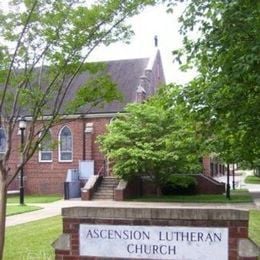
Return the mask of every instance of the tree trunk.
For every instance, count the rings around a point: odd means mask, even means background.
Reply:
[[[3,258],[4,249],[5,233],[6,211],[6,205],[7,193],[6,180],[5,176],[6,176],[4,172],[0,172],[0,260],[4,259]]]

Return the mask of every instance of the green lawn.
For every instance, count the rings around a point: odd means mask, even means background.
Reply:
[[[260,246],[260,210],[253,210],[251,211],[250,212],[249,230],[249,236],[256,244]]]
[[[62,196],[58,195],[25,195],[24,200],[26,204],[35,203],[48,203],[56,201],[62,199]],[[14,195],[16,196],[11,195],[13,196],[8,196],[7,203],[19,203],[19,195]]]
[[[245,183],[250,184],[260,184],[260,177],[254,176],[247,176],[245,180]]]
[[[7,214],[5,215],[9,216],[13,215],[20,214],[27,212],[33,211],[41,209],[40,207],[34,206],[22,205],[24,206],[18,205],[7,205]]]
[[[230,200],[226,199],[226,198],[225,194],[221,195],[208,195],[204,194],[194,195],[170,195],[157,197],[156,195],[152,196],[146,196],[132,199],[130,199],[134,201],[147,202],[171,202],[202,203],[249,203],[253,201],[251,196],[247,190],[234,190],[236,191],[231,191],[231,198]]]
[[[59,236],[62,232],[62,225],[61,216],[50,218],[43,220],[31,222],[29,223],[7,228],[5,249],[4,260],[23,259],[42,259],[47,260],[54,259],[54,251],[51,245]],[[251,210],[250,213],[249,230],[249,234],[250,238],[256,242],[260,247],[260,210]]]
[[[54,259],[54,252],[51,244],[58,238],[62,231],[62,227],[61,216],[50,218],[42,220],[32,222],[7,228],[5,248],[4,257],[5,260],[24,259],[42,259],[47,260]]]

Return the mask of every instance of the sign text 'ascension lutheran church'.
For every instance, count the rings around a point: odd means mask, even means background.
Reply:
[[[179,227],[130,226],[116,225],[98,225],[80,224],[80,255],[104,257],[109,256],[111,257],[143,259],[213,259],[221,259],[223,260],[228,259],[228,232],[227,228],[209,228]],[[187,258],[187,252],[189,252],[189,258]]]

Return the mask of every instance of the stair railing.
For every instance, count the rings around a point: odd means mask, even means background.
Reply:
[[[104,160],[102,160],[102,165],[99,169],[97,173],[98,176],[105,176],[106,174],[106,161]]]

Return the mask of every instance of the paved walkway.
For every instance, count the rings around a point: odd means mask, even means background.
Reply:
[[[40,204],[33,204],[33,205],[42,207],[43,209],[36,211],[21,214],[7,217],[6,224],[7,227],[42,219],[59,215],[61,215],[61,209],[67,207],[84,207],[88,206],[95,207],[139,207],[152,208],[150,207],[161,208],[165,207],[174,208],[221,208],[246,209],[251,209],[256,208],[260,209],[260,185],[249,185],[244,183],[245,175],[236,176],[236,178],[239,182],[240,187],[249,189],[252,194],[254,199],[254,203],[228,204],[221,204],[213,203],[215,204],[203,203],[173,203],[131,202],[122,202],[102,200],[90,201],[81,201],[80,199],[64,200],[57,201],[52,203]],[[226,182],[226,175],[218,178],[219,181]]]
[[[245,181],[246,176],[251,175],[252,175],[252,171],[245,171],[240,170],[236,171],[235,179],[236,187],[242,189],[248,189],[252,196],[254,200],[254,202],[257,208],[260,208],[260,185],[258,184],[246,184]],[[222,182],[227,183],[227,176],[219,176],[214,178],[220,182]],[[233,177],[231,173],[230,178],[230,182],[231,188],[232,186]]]
[[[151,208],[149,207],[162,208],[166,207],[173,208],[223,208],[246,209],[251,209],[257,207],[252,203],[230,204],[214,204],[214,205],[206,203],[158,203],[136,202],[121,202],[101,200],[95,201],[82,201],[79,199],[75,200],[61,200],[56,202],[44,204],[32,204],[42,207],[43,209],[26,213],[21,214],[7,217],[6,226],[12,226],[29,222],[42,219],[59,215],[61,215],[61,209],[67,207],[74,207],[78,206],[83,207],[89,206],[94,207],[136,207]]]
[[[79,200],[65,200],[67,201],[61,200],[56,202],[44,204],[33,204],[43,208],[43,209],[36,211],[21,214],[7,217],[6,224],[7,227],[42,219],[59,215],[61,215],[61,209],[67,207],[78,207],[76,206],[84,207],[88,206],[93,207],[128,207],[157,208],[162,208],[166,207],[171,208],[217,208],[221,208],[246,209],[252,209],[257,207],[254,203],[229,204],[221,204],[213,203],[215,204],[201,203],[155,203],[149,202],[151,203],[143,202],[121,202],[100,200],[98,201],[83,201]],[[258,207],[260,208],[260,204]]]

